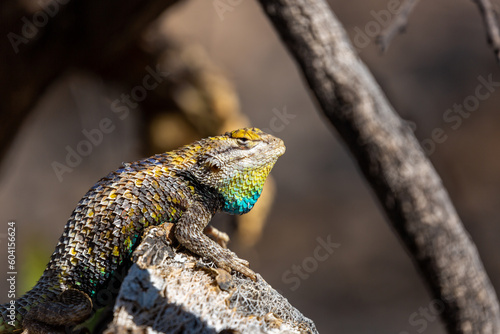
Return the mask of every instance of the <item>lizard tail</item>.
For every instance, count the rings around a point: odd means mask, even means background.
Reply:
[[[15,333],[19,333],[23,331],[22,323],[25,316],[32,307],[41,303],[52,300],[55,300],[61,292],[59,286],[55,287],[48,287],[43,282],[39,282],[33,288],[21,297],[17,299],[12,299],[7,303],[0,305],[0,334]]]

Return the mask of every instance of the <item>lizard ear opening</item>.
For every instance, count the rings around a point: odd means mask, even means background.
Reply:
[[[205,166],[212,172],[216,172],[220,171],[222,167],[222,163],[219,159],[212,157],[208,157],[204,162]]]

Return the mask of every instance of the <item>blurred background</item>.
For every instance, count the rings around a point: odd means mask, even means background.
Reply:
[[[235,95],[225,99],[228,108],[239,108],[253,126],[267,129],[284,140],[288,150],[272,171],[276,187],[275,200],[260,239],[252,248],[233,238],[229,248],[251,262],[251,267],[316,324],[321,333],[445,333],[438,318],[440,304],[432,300],[408,256],[383,216],[373,195],[343,144],[316,108],[294,64],[255,1],[189,1],[181,2],[170,8],[155,21],[144,38],[150,46],[167,44],[176,46],[168,62],[174,68],[181,61],[210,68]],[[387,52],[383,55],[375,44],[375,33],[388,25],[389,4],[399,1],[353,0],[328,2],[343,24],[358,51],[401,116],[413,125],[417,138],[423,142],[483,260],[494,287],[500,289],[500,265],[497,257],[500,240],[500,92],[500,74],[486,39],[481,17],[473,1],[427,1],[419,3],[410,18],[407,32],[395,38]],[[113,101],[132,91],[95,74],[79,69],[67,71],[48,87],[18,133],[1,167],[0,190],[0,235],[5,237],[8,220],[16,221],[17,238],[18,292],[29,290],[40,276],[76,203],[95,182],[125,161],[135,160],[155,150],[155,138],[144,149],[144,129],[137,127],[142,107],[132,108],[126,118],[111,108]],[[65,163],[69,147],[75,149],[86,138],[83,131],[98,128],[102,118],[109,118],[114,127],[74,168],[58,177],[53,162]],[[159,124],[172,131],[167,139],[173,147],[198,138],[196,132],[177,124],[175,115],[151,120],[150,132]],[[315,252],[327,239],[336,244],[326,258],[314,258]],[[2,275],[6,276],[7,243],[1,242],[0,262]],[[437,127],[444,131],[446,139],[439,143],[429,140]],[[446,110],[465,103],[471,111],[461,115]],[[188,94],[175,100],[189,110],[192,100]],[[216,224],[225,230],[231,230],[231,222],[221,216]],[[478,85],[489,96],[482,100],[474,99]],[[7,302],[6,283],[0,286],[0,302]],[[126,73],[131,70],[128,62],[119,62],[116,66]],[[237,114],[238,121],[223,124],[227,127],[246,121],[244,116]],[[176,73],[174,69],[169,85],[175,88]],[[208,81],[208,87],[215,87],[216,83]],[[453,123],[446,116],[455,116]]]

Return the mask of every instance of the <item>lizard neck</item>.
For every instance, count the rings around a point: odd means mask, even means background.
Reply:
[[[274,163],[259,169],[251,169],[239,171],[222,187],[219,190],[224,200],[224,204],[223,211],[230,214],[243,214],[248,212],[252,209],[262,192],[265,181],[274,164]]]

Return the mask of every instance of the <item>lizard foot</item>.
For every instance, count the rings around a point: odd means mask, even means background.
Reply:
[[[233,270],[237,271],[255,281],[256,277],[255,273],[250,269],[248,268],[249,262],[245,260],[238,258],[235,253],[227,249],[221,249],[221,252],[215,257],[211,258],[219,268],[221,268],[229,272]]]

